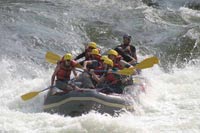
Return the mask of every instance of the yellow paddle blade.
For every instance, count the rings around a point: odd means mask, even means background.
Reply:
[[[46,61],[52,63],[53,64],[57,64],[58,61],[61,60],[61,57],[58,55],[52,52],[47,52],[45,57]]]
[[[128,76],[134,73],[135,72],[135,68],[133,67],[129,68],[125,68],[121,70],[118,70],[117,73],[119,74]]]
[[[157,57],[152,57],[145,59],[134,67],[129,68],[125,68],[116,72],[119,74],[124,75],[131,75],[135,73],[136,69],[144,69],[152,67],[154,64],[158,64],[159,60]]]
[[[41,91],[37,91],[39,92],[30,92],[23,95],[20,97],[25,101],[31,99],[39,94]]]
[[[57,64],[58,61],[61,60],[61,57],[58,55],[52,52],[47,52],[45,57],[46,61],[53,64]],[[78,68],[81,68],[82,70],[83,66],[79,63],[75,66]]]
[[[57,64],[57,61],[55,60],[46,59],[46,61],[53,64]]]
[[[135,68],[140,69],[144,69],[148,68],[153,67],[154,64],[158,64],[159,60],[157,57],[154,56],[146,59],[145,59],[141,62],[135,66]]]

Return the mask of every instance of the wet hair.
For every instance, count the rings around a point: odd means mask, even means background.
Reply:
[[[128,34],[124,34],[123,37],[123,39],[127,39],[126,38],[130,40],[131,40],[131,36]]]

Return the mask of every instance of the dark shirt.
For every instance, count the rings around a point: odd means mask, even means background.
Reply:
[[[86,56],[86,52],[85,51],[83,52],[77,56],[74,60],[77,60]]]
[[[117,46],[115,49],[123,58],[126,62],[128,62],[132,61],[132,57],[133,58],[137,60],[136,53],[136,48],[134,46],[130,45],[129,44],[131,51],[131,53],[130,54],[123,52],[121,48],[125,48],[124,47],[123,43],[122,45]]]
[[[90,68],[88,69],[95,69],[96,67],[100,66],[100,63],[96,60],[91,60],[92,63],[86,67]]]

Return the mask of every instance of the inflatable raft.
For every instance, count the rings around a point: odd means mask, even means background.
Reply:
[[[112,115],[118,114],[119,113],[125,110],[132,111],[134,111],[134,98],[138,96],[141,92],[144,92],[144,82],[141,82],[141,78],[140,80],[134,78],[134,84],[126,87],[125,93],[121,94],[112,93],[110,94],[106,94],[101,92],[96,89],[88,89],[74,90],[67,93],[60,93],[52,94],[52,92],[48,92],[46,99],[45,99],[43,108],[45,112],[54,113],[56,113],[67,116],[78,116],[89,112],[92,110],[94,110],[100,113],[106,113]]]

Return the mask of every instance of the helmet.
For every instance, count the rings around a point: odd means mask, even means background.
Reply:
[[[99,52],[99,50],[97,49],[93,49],[91,53],[93,55],[100,55]]]
[[[69,53],[68,53],[64,55],[64,60],[72,60],[72,55]]]
[[[88,45],[88,47],[95,48],[97,48],[97,44],[94,42],[89,42]]]
[[[123,37],[124,40],[126,38],[130,40],[131,38],[132,37],[128,34],[124,34]]]
[[[103,60],[105,61],[102,63],[104,63],[113,67],[113,61],[111,59],[107,58]]]
[[[108,55],[111,55],[118,56],[118,52],[112,49],[108,51]]]
[[[101,57],[101,60],[105,61],[103,60],[108,59],[108,56],[104,55]]]

